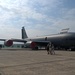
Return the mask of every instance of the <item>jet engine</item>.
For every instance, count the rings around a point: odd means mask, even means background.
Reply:
[[[6,40],[4,43],[5,46],[9,47],[13,45],[13,41],[11,40]]]
[[[36,42],[31,42],[31,49],[36,50],[38,50],[38,46]]]
[[[27,48],[30,48],[31,46],[32,41],[27,41],[25,44],[26,49]]]
[[[30,41],[29,41],[25,43],[25,47],[28,48],[35,49],[33,50],[38,49],[36,42]]]

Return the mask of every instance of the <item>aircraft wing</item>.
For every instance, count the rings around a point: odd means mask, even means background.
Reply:
[[[32,41],[31,45],[32,47],[34,43],[35,43],[34,47],[35,45],[38,46],[43,47],[48,46],[46,45],[50,42],[48,41]]]
[[[9,47],[13,45],[13,42],[21,42],[26,43],[27,41],[23,39],[0,39],[0,41],[4,41],[4,45]]]
[[[7,39],[0,39],[0,41],[5,41]]]
[[[22,39],[9,39],[12,40],[14,42],[25,42],[23,43],[28,42],[26,40]]]
[[[10,39],[8,40],[12,40],[14,42],[28,42],[26,40],[22,39]],[[0,39],[0,41],[7,41],[8,39]]]
[[[39,46],[45,46],[50,42],[48,41],[32,41],[34,42]]]

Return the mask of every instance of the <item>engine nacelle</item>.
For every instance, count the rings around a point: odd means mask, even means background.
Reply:
[[[38,51],[38,47],[36,43],[37,42],[29,41],[25,43],[25,47],[28,48],[30,48],[34,50],[37,49]]]
[[[32,47],[31,46],[32,41],[29,41],[25,43],[25,47],[28,48]]]
[[[31,49],[36,50],[38,50],[38,46],[36,42],[31,42]]]
[[[6,40],[4,43],[5,46],[9,47],[13,45],[13,41],[11,40]]]

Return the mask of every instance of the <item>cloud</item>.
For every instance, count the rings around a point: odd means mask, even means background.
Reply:
[[[73,32],[75,31],[75,9],[70,9],[64,13],[62,18],[59,18],[54,24],[54,25],[58,30],[58,28],[61,29],[66,28],[70,28],[70,31]]]
[[[63,15],[60,19],[60,17],[56,19],[51,18],[47,17],[46,18],[47,23],[41,24],[36,24],[36,26],[34,30],[29,30],[28,32],[30,33],[27,33],[31,36],[33,33],[33,36],[48,35],[54,33],[58,33],[62,30],[60,29],[70,28],[69,32],[75,32],[75,9],[73,8],[74,9],[69,9],[65,10],[65,8],[63,8],[64,12],[65,13],[60,13]],[[52,25],[49,25],[50,24]],[[37,29],[38,29],[38,30],[37,31]]]
[[[2,33],[0,33],[2,39],[3,37],[10,38],[12,37],[17,38],[21,38],[21,34],[20,30],[22,26],[25,26],[28,34],[30,36],[36,36],[45,35],[49,34],[48,35],[52,33],[56,33],[60,32],[60,30],[64,28],[69,28],[67,27],[71,28],[70,31],[75,31],[74,29],[75,27],[75,8],[71,9],[73,8],[69,8],[63,7],[64,0],[63,1],[61,0],[0,0],[0,29]]]
[[[73,9],[69,9],[71,10],[67,11],[66,16],[63,17],[66,19],[68,19],[75,20],[75,8]]]

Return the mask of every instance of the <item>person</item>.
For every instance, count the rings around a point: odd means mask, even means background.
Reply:
[[[55,54],[54,50],[54,46],[53,43],[52,45],[50,41],[47,46],[47,53],[52,55]]]
[[[54,47],[54,45],[52,43],[50,54],[51,52],[51,55],[55,54]]]
[[[47,54],[50,54],[51,43],[50,41],[47,45]]]

